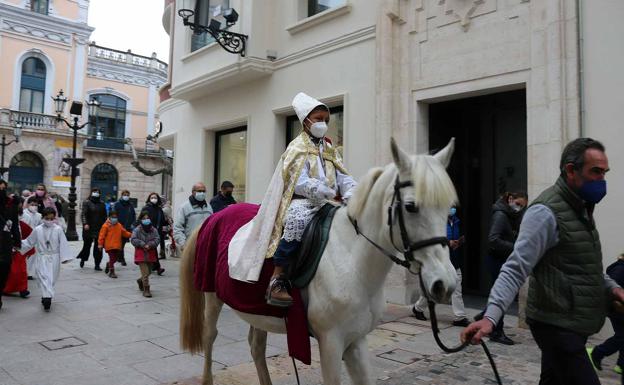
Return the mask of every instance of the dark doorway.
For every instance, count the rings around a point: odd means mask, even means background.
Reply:
[[[462,230],[466,237],[466,243],[462,251],[464,253],[463,282],[464,289],[470,293],[487,294],[492,283],[484,261],[488,251],[487,238],[489,230],[492,205],[504,191],[527,191],[526,98],[525,90],[513,91],[432,104],[429,107],[429,143],[432,151],[442,148],[452,136],[456,138],[455,154],[448,170],[457,190],[460,202],[458,214],[463,224]]]
[[[31,191],[35,191],[36,185],[44,182],[44,170],[43,163],[40,157],[33,152],[24,151],[17,154],[10,161],[8,186],[9,190],[21,195],[21,191],[28,189]]]
[[[98,188],[101,192],[101,199],[105,202],[117,201],[118,179],[118,173],[116,169],[113,165],[106,163],[99,163],[93,170],[91,176],[91,188]]]

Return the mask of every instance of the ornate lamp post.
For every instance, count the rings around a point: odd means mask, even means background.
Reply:
[[[71,178],[70,191],[68,197],[69,202],[68,217],[68,225],[66,233],[67,239],[71,241],[78,240],[78,234],[76,230],[76,202],[77,198],[76,193],[76,178],[79,174],[78,166],[86,160],[83,158],[77,158],[76,150],[77,144],[77,135],[78,131],[90,123],[88,121],[79,126],[78,122],[79,118],[82,114],[82,102],[73,101],[70,110],[70,114],[73,118],[71,123],[62,116],[68,99],[64,95],[61,89],[58,95],[52,98],[55,104],[55,110],[57,114],[57,120],[65,123],[69,128],[73,130],[73,136],[72,157],[62,160],[71,166]],[[100,103],[95,100],[87,101],[89,116],[96,116]]]
[[[4,133],[2,136],[2,140],[0,144],[1,148],[1,152],[0,175],[0,179],[4,179],[4,175],[9,169],[5,165],[5,148],[9,145],[13,143],[18,143],[21,135],[21,131],[22,127],[20,123],[15,123],[14,130],[13,134],[15,139],[7,142]]]
[[[245,56],[245,51],[247,35],[231,32],[226,29],[221,29],[221,22],[213,18],[210,20],[209,25],[202,25],[199,17],[201,4],[208,4],[208,2],[202,2],[197,0],[193,9],[191,9],[192,0],[184,0],[182,8],[178,10],[178,14],[183,20],[183,24],[188,27],[196,34],[207,33],[211,35],[219,45],[227,51],[234,54],[240,54],[241,58]],[[232,8],[228,8],[221,13],[226,21],[226,27],[228,28],[234,25],[238,19],[238,13]],[[195,17],[191,20],[194,15]]]

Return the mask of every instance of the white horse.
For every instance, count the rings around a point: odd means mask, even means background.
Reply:
[[[346,208],[341,208],[336,212],[327,245],[315,276],[302,294],[307,300],[307,313],[310,330],[318,340],[323,381],[325,385],[340,385],[341,363],[343,359],[353,384],[370,385],[375,384],[375,377],[371,370],[366,336],[378,325],[385,307],[383,289],[384,283],[393,263],[361,235],[357,234],[351,219],[356,220],[361,232],[386,250],[396,250],[391,240],[390,231],[397,247],[401,247],[401,235],[398,224],[388,227],[388,208],[393,202],[396,181],[412,182],[401,189],[402,206],[404,221],[410,241],[415,242],[446,236],[446,222],[449,209],[457,199],[454,187],[445,169],[451,158],[454,148],[454,140],[434,156],[424,155],[410,156],[403,152],[392,139],[392,153],[394,162],[383,168],[374,168],[364,177]],[[181,292],[181,346],[192,353],[205,352],[203,384],[212,385],[212,348],[217,335],[217,322],[223,303],[215,294],[198,292],[193,287],[193,269],[197,236],[197,230],[190,238],[183,252],[180,280]],[[414,273],[420,268],[423,283],[430,297],[437,302],[447,301],[456,286],[456,274],[449,260],[449,249],[439,242],[419,248],[412,253],[415,261],[410,268]],[[270,385],[271,381],[265,358],[267,332],[286,333],[285,321],[280,318],[248,314],[236,311],[237,315],[251,325],[248,340],[261,385]]]

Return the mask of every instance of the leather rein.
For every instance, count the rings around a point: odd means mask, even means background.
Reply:
[[[412,274],[418,274],[422,296],[423,294],[427,300],[431,321],[431,325],[434,338],[438,346],[446,353],[453,353],[461,351],[469,345],[471,341],[466,341],[455,347],[447,347],[441,340],[439,335],[440,333],[435,307],[436,303],[431,298],[429,292],[425,289],[421,273],[422,269],[422,263],[416,260],[413,255],[414,251],[439,244],[445,247],[450,246],[447,237],[434,237],[415,242],[411,242],[405,222],[404,210],[410,213],[418,213],[419,209],[413,202],[403,203],[401,191],[402,188],[413,186],[412,181],[400,181],[398,174],[395,183],[392,201],[388,209],[388,226],[391,243],[397,251],[403,255],[403,259],[397,257],[395,253],[387,250],[382,246],[377,243],[361,232],[356,219],[348,217],[352,224],[357,235],[361,236],[380,252],[394,263],[404,267]],[[481,344],[488,359],[498,384],[502,384],[497,368],[491,354],[484,341],[482,339]],[[393,226],[395,216],[398,223],[403,249],[398,248],[395,243],[393,237],[394,230]],[[412,264],[418,265],[418,273],[415,273],[411,270]]]

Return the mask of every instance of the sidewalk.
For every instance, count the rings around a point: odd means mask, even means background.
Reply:
[[[180,350],[178,340],[178,260],[163,260],[164,276],[150,276],[153,299],[143,298],[136,285],[139,272],[134,263],[116,269],[119,279],[110,279],[102,272],[94,272],[92,259],[81,270],[76,260],[63,267],[51,313],[43,312],[40,302],[40,293],[34,281],[30,281],[31,298],[3,297],[4,306],[0,313],[0,385],[105,385],[200,384],[203,356],[192,356]],[[382,325],[368,336],[373,359],[372,364],[380,384],[491,384],[492,372],[480,347],[470,347],[466,352],[450,355],[442,354],[435,344],[428,324],[410,317],[410,308],[402,306],[389,306]],[[247,341],[248,326],[238,319],[232,310],[225,308],[219,320],[219,333],[213,354],[216,384],[249,385],[258,383]],[[539,371],[539,353],[527,330],[510,328],[507,333],[520,344],[511,347],[489,344],[505,384],[536,384]],[[287,355],[285,337],[280,335],[269,335],[268,362],[274,385],[295,384],[291,360]],[[313,342],[313,364],[308,367],[298,364],[302,384],[321,384],[318,350]],[[619,385],[617,377],[610,369],[616,363],[614,355],[603,362],[602,384]],[[460,328],[446,326],[442,334],[447,344],[455,344]],[[439,306],[441,324],[448,325],[450,318],[450,307]],[[82,243],[72,242],[71,246],[76,255]],[[509,317],[508,325],[516,325],[514,318]],[[344,371],[345,384],[350,384]]]

